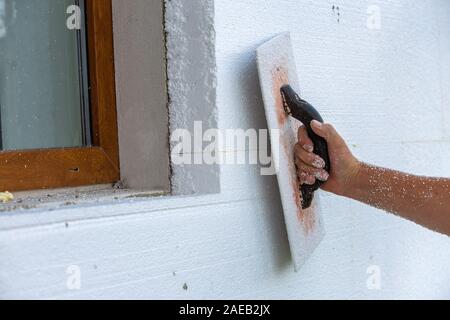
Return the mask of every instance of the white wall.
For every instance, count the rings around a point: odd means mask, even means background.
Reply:
[[[0,220],[0,297],[75,298],[450,298],[450,240],[410,223],[351,201],[324,194],[323,209],[328,234],[316,253],[299,274],[292,271],[275,177],[261,177],[256,167],[221,167],[221,194],[197,197],[165,198],[67,209],[50,212],[28,212],[4,215]],[[340,19],[339,24],[329,1],[237,1],[215,0],[217,74],[217,104],[221,128],[236,127],[265,128],[265,123],[254,58],[255,47],[277,33],[291,29],[304,96],[320,108],[327,120],[333,122],[348,140],[356,154],[367,161],[424,174],[450,176],[449,150],[450,132],[447,121],[450,112],[448,95],[450,59],[450,5],[445,1],[373,1],[381,7],[382,26],[381,30],[367,30],[366,25],[368,2],[339,1]],[[82,278],[81,290],[71,291],[66,288],[66,268],[71,265],[80,266]],[[373,265],[381,267],[382,290],[374,291],[366,289],[367,268]]]
[[[355,153],[366,161],[419,174],[450,176],[450,136],[448,132],[450,46],[450,4],[446,1],[272,1],[236,1],[216,0],[216,15],[219,119],[222,127],[266,127],[260,98],[255,63],[255,48],[273,35],[291,30],[303,96],[318,107],[328,121],[332,122],[347,139]],[[305,286],[298,282],[300,288],[294,295],[312,297],[322,294],[335,297],[450,297],[450,238],[433,234],[409,223],[356,203],[326,195],[323,208],[328,236],[310,266],[312,271],[310,277],[322,273],[329,285],[317,285]],[[371,293],[365,289],[365,271],[369,265],[379,265],[383,273],[383,291]],[[367,28],[368,12],[379,9],[381,21],[380,30]],[[224,188],[231,188],[235,181],[226,179]]]

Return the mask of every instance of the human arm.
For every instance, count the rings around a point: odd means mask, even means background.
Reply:
[[[423,177],[383,168],[364,163],[355,158],[345,142],[332,125],[313,122],[312,127],[315,133],[327,140],[331,164],[331,173],[326,173],[323,169],[323,161],[312,153],[313,146],[304,127],[299,129],[299,141],[296,147],[296,163],[299,170],[299,179],[302,184],[314,184],[316,179],[327,181],[322,187],[325,191],[356,200],[380,209],[390,212],[417,223],[432,230],[446,234],[450,236],[450,179],[440,178]]]

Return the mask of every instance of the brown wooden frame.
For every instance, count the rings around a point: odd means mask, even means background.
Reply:
[[[113,37],[111,0],[87,0],[86,4],[90,86],[90,100],[93,147],[11,151],[0,152],[0,192],[5,190],[14,191],[70,187],[99,184],[113,183],[120,179],[119,164],[117,118],[116,103]]]

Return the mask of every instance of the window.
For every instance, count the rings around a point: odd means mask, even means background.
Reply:
[[[68,18],[67,9],[74,4],[74,0],[0,0],[0,190],[18,191],[22,190],[55,188],[110,183],[120,180],[119,165],[115,92],[114,65],[111,0],[80,0],[75,2],[81,10],[81,29],[69,29],[66,24]]]

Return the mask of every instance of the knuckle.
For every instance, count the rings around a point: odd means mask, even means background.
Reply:
[[[307,152],[307,151],[302,148],[300,149],[302,150],[299,150],[298,154],[301,160],[302,160],[307,163],[309,163],[311,160],[311,154]]]
[[[325,126],[326,131],[330,133],[334,133],[336,131],[333,125],[329,123],[327,123],[323,126]]]
[[[316,181],[315,177],[311,176],[308,176],[306,180],[306,183],[310,185],[313,185]]]
[[[316,156],[314,154],[310,153],[306,153],[306,155],[308,163],[312,165],[315,161],[316,160]]]
[[[300,180],[304,181],[307,177],[308,175],[304,172],[299,172],[298,177],[299,175]]]
[[[302,163],[301,166],[301,170],[302,170],[307,173],[310,174],[315,174],[315,169],[304,163]]]

